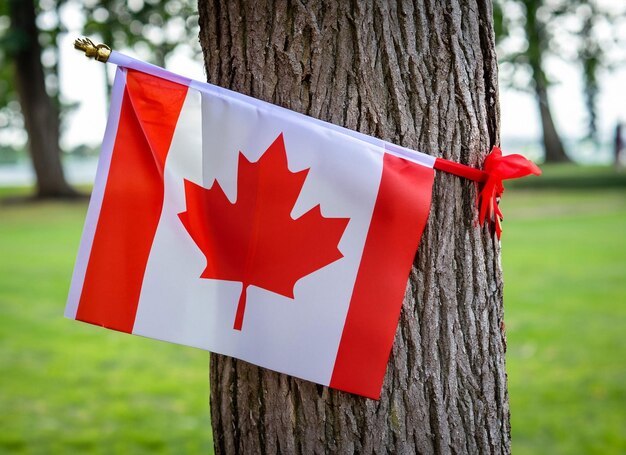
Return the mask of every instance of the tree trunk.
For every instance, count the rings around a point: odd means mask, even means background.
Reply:
[[[13,56],[15,63],[15,81],[28,138],[28,145],[37,180],[37,197],[43,198],[72,197],[78,194],[66,183],[60,159],[59,134],[59,116],[56,107],[46,92],[43,67],[41,61],[41,47],[38,40],[34,0],[10,0],[9,4],[10,10],[12,34],[20,40],[20,44]]]
[[[554,124],[551,112],[546,89],[540,82],[535,82],[535,93],[540,115],[543,135],[542,137],[545,155],[545,162],[551,163],[566,162],[571,161],[565,152],[561,139]]]
[[[547,94],[548,82],[546,75],[543,69],[543,56],[546,50],[548,39],[546,35],[546,25],[538,17],[538,11],[542,3],[535,0],[522,0],[526,13],[525,29],[528,42],[528,48],[529,64],[531,68],[536,100],[540,115],[545,159],[546,162],[571,162],[566,154],[560,137],[556,129],[551,112]]]
[[[430,215],[408,282],[401,315],[380,401],[336,391],[219,355],[211,354],[211,412],[215,449],[217,454],[402,453],[510,453],[509,409],[505,369],[505,348],[499,244],[488,230],[477,227],[475,184],[437,171]],[[399,1],[373,0],[288,2],[207,0],[199,3],[201,38],[209,81],[285,107],[421,151],[476,166],[499,139],[499,113],[491,2],[452,0],[443,3],[431,0]]]

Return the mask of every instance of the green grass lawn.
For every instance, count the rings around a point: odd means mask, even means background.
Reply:
[[[596,169],[582,179],[583,188],[576,188],[563,169],[548,169],[546,179],[554,182],[537,191],[516,189],[507,191],[502,205],[506,218],[503,236],[502,252],[505,281],[505,314],[508,344],[507,360],[512,426],[513,454],[626,454],[626,184],[626,176],[604,171],[610,184],[604,190],[599,184],[601,172]]]
[[[86,209],[85,202],[62,204],[58,203],[0,204],[0,452],[21,453],[210,453],[211,439],[208,399],[208,354],[202,351],[108,331],[61,317]],[[626,193],[626,177],[617,176],[609,170],[592,170],[593,177],[579,189],[571,182],[582,177],[580,169],[549,168],[545,179],[556,182],[538,189],[508,188],[502,207],[506,217],[502,242],[508,346],[507,361],[513,433],[513,454],[626,453]],[[597,184],[604,179],[611,182],[607,187]]]
[[[208,400],[208,354],[203,351],[109,331],[63,318],[63,310],[86,209],[86,202],[76,203],[31,203],[23,205],[0,205],[0,453],[184,453],[209,453],[212,446]]]

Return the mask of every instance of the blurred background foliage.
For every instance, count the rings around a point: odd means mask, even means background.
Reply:
[[[68,190],[59,157],[75,150],[62,150],[58,145],[60,133],[67,128],[64,121],[78,104],[65,99],[59,85],[60,40],[68,33],[62,10],[72,8],[82,19],[82,32],[119,50],[130,50],[144,60],[166,67],[168,58],[182,46],[194,48],[196,60],[202,60],[197,38],[198,31],[196,5],[192,0],[6,0],[0,4],[0,128],[14,133],[0,134],[0,162],[8,162],[27,151],[33,162],[36,176],[38,198],[76,196]],[[626,61],[626,3],[603,0],[494,0],[494,18],[502,84],[532,94],[535,100],[540,119],[543,154],[545,162],[571,162],[575,155],[557,129],[549,96],[550,88],[559,82],[559,75],[546,69],[546,60],[556,58],[575,64],[582,77],[587,120],[587,131],[585,136],[591,147],[599,147],[597,132],[597,99],[601,90],[599,73],[615,70]],[[26,96],[20,97],[20,85],[16,81],[26,81],[23,85],[32,98],[50,98],[47,118],[59,118],[56,122],[35,124],[31,111],[45,109],[45,100],[31,100]],[[48,131],[43,139],[37,141],[37,132]],[[83,145],[77,148],[78,155],[87,151]],[[104,77],[106,91],[110,90],[109,79]],[[27,57],[30,63],[26,66],[19,63]],[[31,55],[38,55],[37,65]],[[31,89],[42,85],[40,90]]]
[[[41,185],[39,173],[33,185],[10,185],[15,163],[23,163],[26,158],[93,164],[98,148],[87,143],[60,150],[58,135],[76,104],[65,98],[58,78],[63,65],[59,44],[68,34],[65,11],[76,11],[83,34],[164,67],[185,46],[200,60],[195,2],[187,0],[86,0],[2,0],[0,4],[0,321],[0,453],[64,453],[73,452],[186,453],[211,452],[208,398],[208,355],[203,351],[125,336],[61,318],[87,202],[39,201],[27,204],[16,203],[34,195],[41,199],[76,198],[76,193],[88,193],[89,185],[68,192],[65,174],[55,175],[51,184]],[[598,94],[603,91],[601,74],[617,70],[626,60],[626,3],[608,0],[495,0],[494,11],[501,84],[533,95],[541,121],[544,176],[510,183],[502,204],[506,219],[502,253],[505,276],[505,301],[508,342],[507,360],[514,454],[626,453],[626,280],[626,174],[616,161],[613,166],[586,166],[563,162],[576,160],[578,143],[565,139],[552,119],[560,107],[550,104],[550,94],[561,77],[545,63],[555,59],[574,64],[581,77],[587,122],[585,147],[606,147],[598,136]],[[20,104],[35,92],[34,88],[20,95],[19,78],[40,86],[47,101],[40,101],[58,121],[44,127],[57,130],[38,152],[25,139],[42,133],[34,126],[26,133],[29,106]],[[107,77],[104,87],[86,86],[85,90],[109,90]],[[32,66],[20,75],[19,59]],[[618,134],[610,147],[620,149]]]
[[[60,37],[68,32],[60,11],[70,5],[82,16],[84,33],[110,45],[119,50],[131,48],[147,61],[165,67],[167,57],[180,46],[190,43],[199,51],[198,40],[197,9],[193,2],[180,0],[105,0],[101,1],[47,0],[5,0],[0,5],[0,128],[24,129],[30,139],[25,146],[33,162],[37,181],[37,198],[63,198],[76,196],[68,187],[60,162],[61,150],[58,143],[63,117],[77,105],[66,102],[59,88]],[[0,152],[4,151],[4,162],[12,144],[0,144]],[[43,117],[58,120],[46,122],[38,120],[43,116],[34,114],[45,110]],[[109,79],[105,77],[106,91],[110,91]],[[36,140],[38,136],[43,136],[43,140]],[[55,165],[59,170],[54,173]]]
[[[626,2],[600,2],[585,0],[496,0],[494,6],[494,25],[498,47],[501,82],[519,90],[531,92],[536,100],[541,122],[545,162],[568,162],[573,160],[567,154],[555,125],[548,93],[550,86],[558,81],[559,75],[546,73],[546,59],[556,57],[568,62],[575,62],[582,75],[585,104],[588,120],[587,137],[593,141],[597,140],[597,100],[600,89],[599,84],[599,71],[612,70],[626,62],[626,42],[619,32],[626,26]]]

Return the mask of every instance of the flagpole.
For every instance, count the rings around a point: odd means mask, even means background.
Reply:
[[[84,52],[86,57],[105,63],[110,63],[114,65],[147,73],[180,84],[199,87],[202,91],[208,89],[220,97],[226,96],[231,97],[254,104],[261,104],[268,109],[282,111],[283,108],[263,102],[247,96],[210,84],[198,82],[149,63],[142,61],[113,50],[107,44],[96,44],[90,39],[86,37],[74,40],[74,48]],[[390,143],[386,141],[329,123],[308,117],[306,120],[322,124],[327,127],[377,146],[382,147],[385,151],[421,164],[481,182],[487,180],[487,175],[482,171],[457,163],[448,166],[439,158]]]
[[[121,66],[138,70],[156,75],[172,81],[188,84],[191,80],[145,62],[142,62],[114,51],[106,44],[96,44],[88,38],[79,38],[74,41],[74,48],[83,51],[86,57],[91,58],[104,63],[109,62]],[[488,179],[488,174],[483,171],[463,164],[428,156],[426,164],[440,170],[450,173],[482,183]],[[392,144],[384,143],[384,149],[403,156],[407,156],[403,152],[403,148]],[[415,159],[411,155],[407,157]]]
[[[212,84],[195,81],[157,66],[114,51],[107,44],[96,44],[87,37],[74,40],[74,48],[83,51],[86,57],[105,63],[110,63],[121,67],[147,73],[177,83],[198,89],[205,92],[210,92],[216,96],[246,102],[262,108],[269,112],[288,113],[303,121],[320,125],[382,148],[387,152],[431,168],[478,182],[482,187],[479,199],[481,225],[487,212],[489,219],[495,219],[499,212],[495,210],[493,202],[499,198],[504,190],[502,180],[517,178],[530,174],[541,175],[541,170],[522,155],[512,155],[502,156],[501,150],[496,146],[486,158],[484,164],[491,163],[483,169],[478,169],[467,165],[436,157],[417,151],[405,148],[386,141],[307,116]]]

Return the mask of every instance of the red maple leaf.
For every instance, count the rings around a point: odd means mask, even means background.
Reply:
[[[290,298],[294,298],[293,287],[299,279],[343,257],[337,247],[350,218],[327,218],[322,215],[318,205],[295,220],[290,215],[310,169],[294,172],[289,171],[282,132],[256,163],[251,162],[240,152],[239,156],[237,186],[237,198],[235,204],[229,201],[217,180],[207,189],[185,179],[186,211],[178,215],[189,234],[207,259],[207,265],[200,278],[236,281],[243,284],[233,328],[241,331],[246,302],[247,287],[253,285]]]

